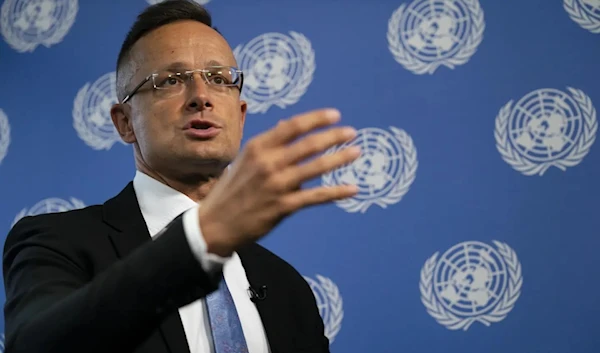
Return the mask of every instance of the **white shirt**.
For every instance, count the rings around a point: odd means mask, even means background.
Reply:
[[[141,211],[151,236],[153,237],[176,217],[184,211],[183,220],[184,232],[192,250],[205,270],[211,272],[223,270],[223,274],[234,301],[250,353],[270,353],[265,331],[258,312],[248,295],[249,282],[237,252],[229,258],[223,258],[206,252],[206,244],[202,236],[197,211],[199,205],[185,195],[141,172],[136,171],[133,184]],[[213,353],[214,351],[207,313],[205,299],[203,298],[178,309],[180,315],[189,347],[191,353]]]

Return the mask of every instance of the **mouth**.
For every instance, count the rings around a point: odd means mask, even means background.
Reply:
[[[191,121],[184,127],[184,130],[192,129],[195,130],[207,130],[211,128],[219,128],[219,126],[211,122],[206,120],[195,119]]]
[[[209,139],[214,137],[218,135],[221,130],[221,126],[211,121],[200,119],[194,119],[189,121],[184,128],[185,134],[194,139]]]

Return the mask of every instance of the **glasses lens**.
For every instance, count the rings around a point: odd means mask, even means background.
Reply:
[[[230,67],[207,67],[206,77],[209,83],[222,86],[235,86],[239,85],[240,77],[239,73],[234,68]]]
[[[180,93],[185,90],[185,78],[182,74],[166,71],[157,73],[153,76],[153,80],[156,90],[156,94],[164,98],[176,95]]]

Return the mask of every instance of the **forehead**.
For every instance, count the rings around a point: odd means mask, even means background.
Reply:
[[[230,47],[223,37],[213,29],[201,23],[194,21],[182,21],[163,26],[151,32],[139,40],[133,48],[132,53],[132,59],[136,61],[140,71],[157,70],[170,66],[174,63],[179,63],[190,68],[201,68],[207,65],[212,65],[216,64],[236,66],[235,58]]]

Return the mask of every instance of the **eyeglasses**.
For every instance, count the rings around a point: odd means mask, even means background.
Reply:
[[[194,78],[194,73],[199,73],[210,87],[217,89],[224,90],[231,87],[237,87],[241,93],[243,85],[243,72],[236,67],[228,66],[213,66],[203,69],[190,70],[182,72],[163,71],[154,73],[148,76],[141,82],[123,99],[121,103],[126,103],[147,81],[152,80],[154,90],[162,98],[167,98],[175,96],[182,93]]]

